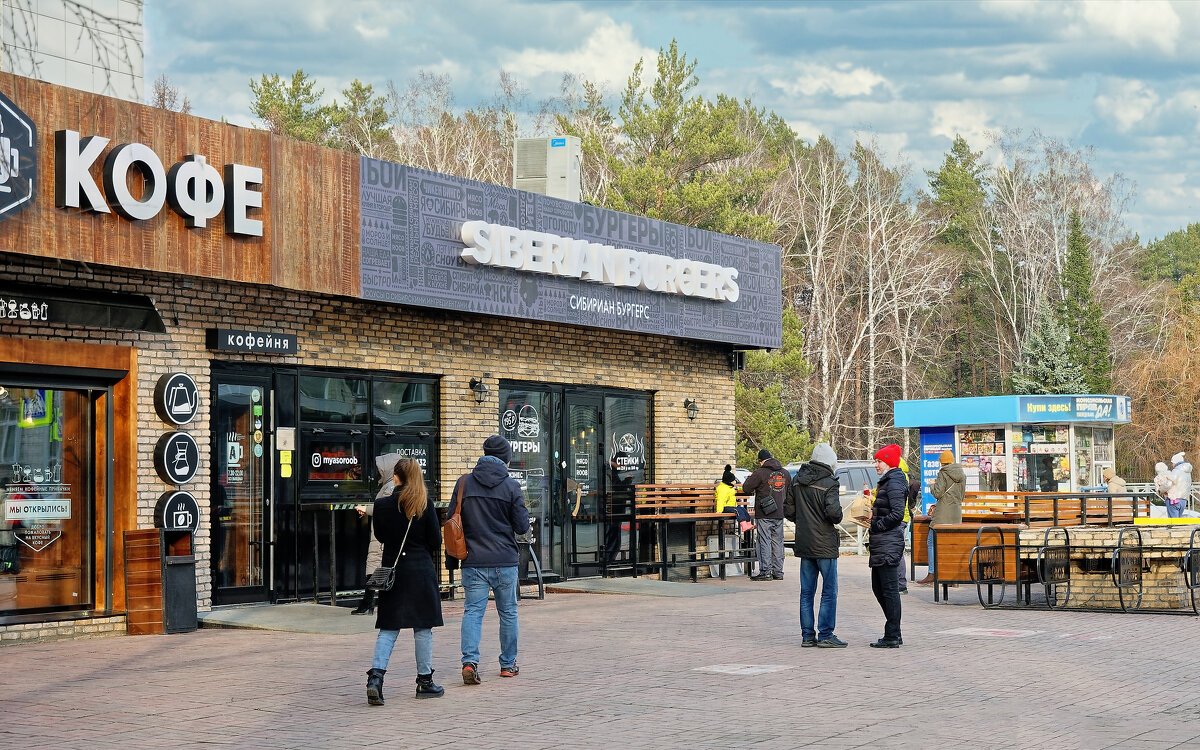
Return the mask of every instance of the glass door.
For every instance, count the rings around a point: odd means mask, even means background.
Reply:
[[[0,583],[0,623],[6,616],[42,612],[91,609],[93,602],[93,540],[95,536],[93,514],[95,409],[99,394],[95,391],[49,387],[44,383],[23,383],[0,379]]]
[[[601,403],[599,398],[577,394],[567,394],[564,412],[566,445],[566,490],[569,519],[569,528],[567,558],[569,575],[573,577],[599,574],[602,563],[604,532],[607,510],[604,506],[604,478],[606,465],[602,458],[601,441],[603,432]]]
[[[213,424],[213,468],[212,509],[214,604],[267,601],[271,584],[265,574],[270,568],[269,554],[271,542],[270,466],[269,377],[214,375]]]

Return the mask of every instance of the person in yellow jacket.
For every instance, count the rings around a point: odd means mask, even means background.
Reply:
[[[717,485],[715,490],[716,508],[716,513],[723,513],[736,507],[736,488],[738,483],[735,475],[733,474],[731,465],[727,464],[723,474],[721,480]]]
[[[727,463],[720,482],[716,486],[715,492],[716,506],[716,513],[733,513],[737,516],[740,531],[747,532],[755,527],[746,508],[737,504],[737,490],[739,483],[732,471],[732,466]]]

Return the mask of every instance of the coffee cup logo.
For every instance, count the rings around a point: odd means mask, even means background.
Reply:
[[[37,166],[37,131],[32,120],[4,95],[0,93],[0,221],[31,204],[35,193]]]

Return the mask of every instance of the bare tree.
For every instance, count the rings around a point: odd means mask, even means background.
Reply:
[[[155,107],[184,114],[190,114],[192,107],[189,98],[185,96],[181,97],[178,88],[171,85],[165,72],[154,81],[149,104]]]

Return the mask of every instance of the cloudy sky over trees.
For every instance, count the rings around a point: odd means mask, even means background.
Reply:
[[[565,72],[605,85],[614,104],[637,58],[651,66],[659,48],[678,38],[679,48],[699,62],[700,94],[742,97],[781,116],[806,140],[824,134],[843,144],[861,138],[921,169],[936,169],[959,132],[975,150],[987,150],[992,135],[1008,128],[1035,131],[1094,150],[1093,167],[1101,174],[1121,173],[1136,186],[1126,223],[1146,242],[1200,218],[1200,48],[1188,42],[1200,32],[1200,3],[1153,1],[1020,2],[1015,0],[972,2],[522,2],[514,0],[450,0],[436,3],[377,0],[262,0],[252,3],[229,0],[157,0],[146,5],[146,81],[164,74],[191,100],[196,114],[252,126],[250,80],[265,73],[286,76],[303,68],[332,98],[355,78],[382,89],[389,80],[401,87],[422,71],[451,76],[456,106],[471,107],[494,96],[501,71],[507,71],[526,92],[529,112],[557,93]]]

